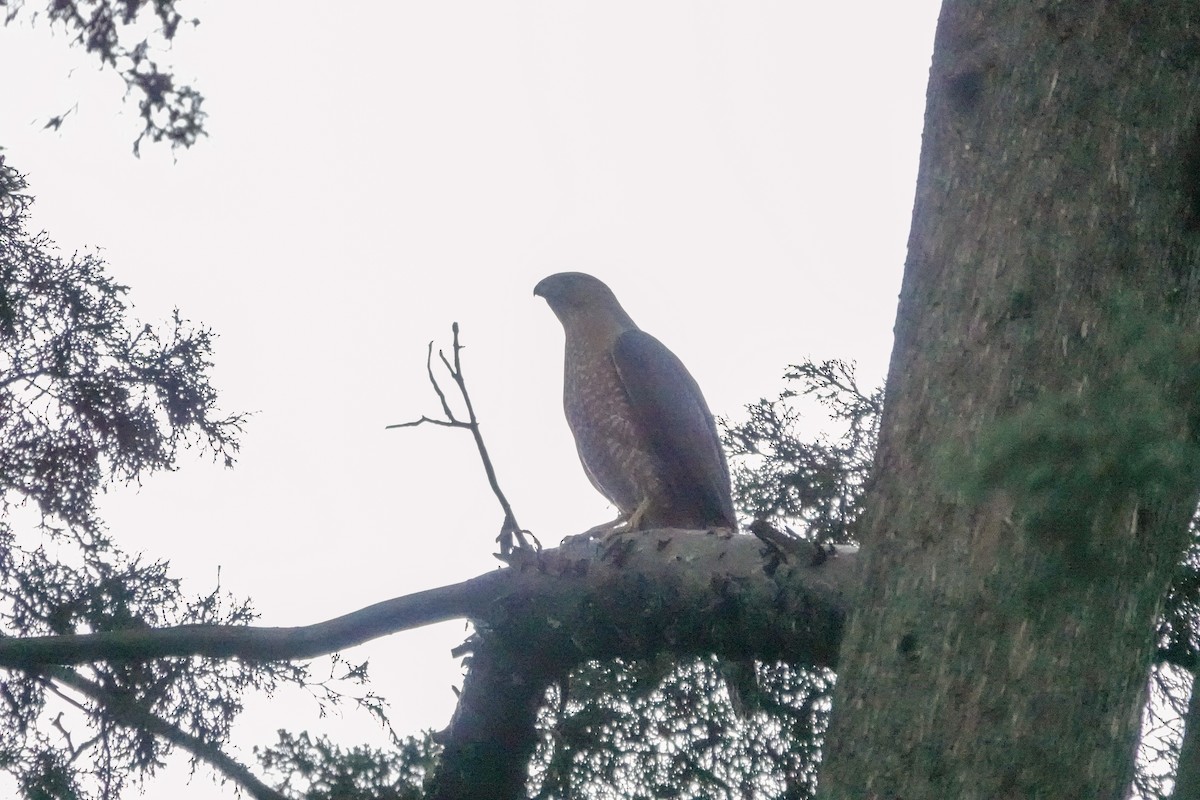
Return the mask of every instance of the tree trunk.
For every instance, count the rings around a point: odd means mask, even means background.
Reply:
[[[445,747],[428,792],[428,800],[515,800],[524,797],[528,764],[537,743],[536,717],[539,707],[553,676],[540,672],[536,658],[510,651],[501,637],[486,632],[476,637],[471,658],[471,667],[464,681],[457,708],[449,727],[439,736]]]
[[[865,585],[846,628],[820,793],[825,798],[1120,798],[1131,781],[1134,748],[1160,599],[1186,542],[1186,525],[1194,503],[1194,399],[1187,396],[1197,315],[1198,114],[1200,94],[1200,4],[1185,1],[1081,3],[949,0],[943,8],[936,39],[914,213],[864,546]]]

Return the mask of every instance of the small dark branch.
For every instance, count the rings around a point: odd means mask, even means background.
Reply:
[[[124,726],[143,729],[187,751],[196,758],[209,764],[242,788],[256,800],[292,800],[285,795],[264,784],[243,765],[223,752],[220,748],[195,736],[164,720],[127,697],[119,696],[67,668],[52,667],[43,670],[42,674],[85,695],[103,706],[105,711]]]
[[[783,533],[763,519],[755,519],[749,527],[749,531],[768,546],[769,551],[785,562],[789,561],[791,556],[797,555],[798,551]]]
[[[418,420],[385,426],[385,429],[415,427],[426,423],[439,426],[465,428],[470,427],[468,423],[461,422],[455,416],[437,379],[432,366],[433,342],[428,343],[426,367],[428,379],[442,407],[445,419],[439,420],[422,415]],[[439,355],[445,364],[445,359],[439,350]],[[457,334],[457,323],[454,323],[454,329]],[[455,341],[457,347],[457,337]]]
[[[32,388],[35,386],[34,382],[39,378],[45,377],[45,372],[40,370],[34,371],[15,373],[10,373],[0,380],[0,388],[6,388],[14,384],[23,382],[27,384],[27,388]]]
[[[64,702],[86,715],[90,715],[91,711],[85,704],[72,695],[67,693],[62,687],[44,675],[39,680],[47,689]],[[105,734],[102,728],[92,737],[77,747],[73,746],[69,736],[60,723],[61,712],[54,722],[54,726],[60,730],[66,736],[71,755],[69,762],[74,762],[87,750],[99,742],[103,741]]]
[[[450,421],[431,418],[422,415],[419,419],[413,421],[389,425],[384,429],[390,429],[411,427],[415,427],[424,424],[447,427],[468,427],[465,424],[454,420]]]
[[[499,485],[493,464],[481,434],[480,426],[469,395],[463,374],[460,355],[462,348],[459,339],[459,325],[456,321],[452,325],[452,360],[447,358],[442,350],[438,350],[439,359],[457,387],[467,412],[467,422],[457,419],[452,410],[432,368],[433,342],[429,344],[427,359],[427,372],[429,380],[441,404],[446,419],[436,420],[424,416],[414,421],[386,426],[387,429],[417,426],[426,423],[448,427],[466,428],[471,431],[490,486],[501,506],[504,516],[500,532],[496,539],[500,546],[499,559],[506,561],[514,548],[513,539],[517,539],[517,549],[541,551],[541,544],[533,534],[519,526],[511,506]],[[532,546],[526,536],[534,540]]]
[[[66,742],[67,750],[70,753],[72,762],[79,752],[74,745],[72,737],[70,733],[62,723],[63,712],[60,712],[52,722],[52,726],[58,730]]]
[[[826,545],[802,538],[786,525],[782,532],[761,518],[751,523],[749,531],[766,544],[773,557],[785,563],[808,560],[812,566],[817,566],[837,552],[832,545]]]
[[[428,345],[427,360],[427,373],[432,386],[439,399],[446,417],[451,423],[461,424],[455,418],[444,393],[436,379],[432,366],[433,341]],[[456,321],[452,326],[456,359],[457,362],[458,339],[457,339],[458,327]],[[439,350],[439,357],[453,377],[454,371],[449,366],[443,353]]]

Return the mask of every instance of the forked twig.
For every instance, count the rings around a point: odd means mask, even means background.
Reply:
[[[438,350],[438,357],[456,385],[465,405],[467,417],[466,422],[456,417],[438,381],[432,366],[433,342],[429,343],[427,354],[427,375],[442,407],[445,419],[435,419],[423,415],[417,420],[385,426],[389,429],[413,427],[426,424],[469,429],[473,435],[488,481],[504,512],[504,520],[496,540],[500,546],[499,558],[505,559],[514,549],[513,539],[517,540],[517,548],[541,550],[541,544],[531,532],[520,527],[510,504],[499,486],[494,467],[482,437],[479,424],[464,379],[461,364],[460,353],[463,348],[459,341],[459,326],[456,321],[452,325],[453,340],[452,347],[452,360],[447,358],[442,350]],[[533,546],[526,537],[533,540]]]

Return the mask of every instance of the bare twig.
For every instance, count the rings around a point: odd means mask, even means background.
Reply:
[[[61,710],[51,723],[53,727],[57,729],[65,740],[68,752],[71,754],[71,762],[79,754],[73,743],[72,737],[69,731],[62,723],[62,718],[64,714]]]
[[[461,424],[456,420],[445,396],[439,385],[433,372],[431,360],[433,345],[432,340],[428,346],[427,361],[427,371],[430,382],[439,399],[446,417],[451,423]],[[459,345],[457,337],[458,329],[457,323],[452,323],[452,329],[454,336],[454,343],[456,359]],[[443,353],[439,350],[439,357],[445,366],[450,369]],[[450,370],[453,376],[454,371]]]
[[[463,348],[459,340],[459,325],[456,321],[452,325],[452,360],[448,358],[442,350],[438,350],[438,357],[458,388],[466,409],[467,422],[456,418],[432,368],[433,342],[429,343],[427,355],[427,372],[429,380],[440,402],[445,419],[435,419],[423,415],[415,421],[388,425],[386,429],[413,427],[426,423],[446,427],[466,428],[471,431],[489,483],[503,510],[504,516],[500,532],[496,540],[500,545],[499,559],[507,561],[514,548],[512,540],[516,539],[518,549],[541,551],[541,544],[531,532],[520,527],[511,506],[499,485],[493,464],[482,437],[479,424],[465,382],[461,365],[460,353]]]

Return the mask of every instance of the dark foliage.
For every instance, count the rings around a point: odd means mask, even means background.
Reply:
[[[1187,555],[1177,570],[1164,602],[1156,631],[1159,647],[1150,677],[1149,696],[1143,712],[1141,741],[1134,783],[1135,798],[1172,798],[1173,767],[1177,763],[1190,696],[1194,690],[1193,677],[1200,666],[1200,533],[1200,514],[1192,520],[1192,542]]]
[[[1159,621],[1158,631],[1159,649],[1157,656],[1159,663],[1170,665],[1195,673],[1200,666],[1200,632],[1197,628],[1200,617],[1200,520],[1194,518],[1192,523],[1193,533],[1192,544],[1184,561],[1178,568],[1164,603],[1164,609]]]
[[[306,731],[296,735],[280,730],[278,745],[256,750],[260,763],[277,778],[277,784],[291,796],[311,800],[418,800],[425,796],[425,783],[433,768],[439,749],[428,731],[419,738],[409,737],[396,741],[393,749],[385,750],[365,747],[341,748],[324,737],[311,737]]]
[[[1173,797],[1173,778],[1175,765],[1178,760],[1183,731],[1183,722],[1192,688],[1192,675],[1167,663],[1158,663],[1150,670],[1149,695],[1143,711],[1141,737],[1134,780],[1132,797],[1159,800]]]
[[[98,663],[73,669],[58,667],[5,673],[0,678],[0,762],[17,781],[23,796],[32,800],[116,800],[127,787],[154,773],[173,749],[184,748],[194,763],[203,762],[247,788],[258,780],[221,751],[247,691],[270,692],[288,683],[312,690],[320,705],[341,703],[343,684],[366,682],[365,669],[335,661],[328,677],[314,677],[309,667],[285,662],[248,664],[224,659],[178,658],[150,662]],[[34,534],[42,543],[32,547],[19,545],[9,525],[0,526],[0,627],[5,635],[39,635],[189,624],[247,624],[256,617],[248,604],[217,591],[188,599],[161,562],[148,563],[120,552],[104,541],[44,528]],[[369,693],[356,700],[369,711],[381,715],[380,700]]]
[[[574,671],[565,692],[555,689],[542,713],[543,741],[534,760],[531,797],[542,799],[576,797],[593,798],[808,798],[813,795],[820,740],[827,719],[830,678],[782,666],[759,667],[754,695],[734,703],[728,691],[723,666],[711,658],[681,662],[591,665]]]
[[[776,518],[794,526],[801,535],[819,542],[843,543],[854,540],[854,528],[862,514],[862,500],[875,452],[882,401],[882,388],[865,393],[856,382],[853,365],[836,359],[819,362],[808,361],[788,368],[784,377],[790,386],[775,400],[763,399],[747,407],[748,420],[738,425],[723,420],[724,443],[732,458],[736,504],[750,517],[767,519]],[[835,434],[802,437],[796,400],[810,396],[827,409]]]
[[[176,659],[143,664],[98,664],[74,670],[11,671],[0,679],[0,760],[30,798],[117,798],[127,782],[154,772],[173,745],[133,721],[131,714],[148,713],[205,742],[221,742],[241,707],[239,696],[246,688],[271,688],[292,671],[287,665],[248,670],[233,662]],[[0,534],[0,620],[4,635],[41,635],[184,623],[247,623],[254,616],[248,607],[216,592],[188,601],[160,563],[146,563],[126,556],[100,540],[41,529],[42,545],[21,547],[10,527],[2,524]],[[65,553],[78,563],[62,563]]]
[[[195,598],[186,597],[163,563],[125,555],[110,542],[96,513],[96,496],[111,481],[132,481],[157,470],[174,468],[181,449],[191,445],[231,464],[245,416],[220,414],[209,378],[212,334],[186,325],[176,313],[163,329],[130,321],[123,289],[105,274],[103,261],[92,255],[61,257],[45,234],[30,235],[24,228],[31,201],[23,177],[0,160],[0,636],[37,636],[188,624],[246,624],[255,617],[248,604],[215,591]],[[365,670],[336,660],[328,678],[313,678],[308,667],[284,663],[250,665],[224,660],[193,658],[137,663],[100,663],[75,669],[10,670],[0,675],[0,767],[15,778],[23,797],[39,800],[117,798],[128,784],[154,772],[173,748],[180,747],[246,786],[255,779],[221,751],[246,690],[271,690],[285,682],[308,687],[321,702],[338,702],[342,684],[365,682]],[[356,699],[372,713],[383,716],[379,699],[369,693]]]
[[[4,497],[11,499],[14,493],[37,504],[42,513],[95,533],[95,495],[108,480],[134,480],[146,472],[174,467],[180,445],[199,444],[230,465],[245,415],[220,416],[209,377],[212,334],[204,328],[191,329],[176,313],[166,328],[139,325],[127,318],[126,290],[105,274],[103,261],[91,254],[60,257],[45,234],[30,235],[24,228],[28,202],[23,177],[0,161],[0,205],[7,199],[8,214],[0,223],[0,477]]]
[[[813,797],[821,737],[828,717],[831,676],[800,671],[781,665],[758,668],[754,696],[734,704],[728,691],[723,666],[711,658],[679,663],[666,659],[660,662],[590,664],[572,673],[566,692],[559,686],[550,691],[539,722],[543,738],[531,765],[530,798],[586,798],[590,800],[658,798],[777,798],[799,800]],[[440,749],[430,734],[397,742],[395,749],[337,747],[326,739],[280,732],[280,744],[258,751],[259,760],[289,794],[308,800],[418,800],[424,793]]]
[[[0,0],[6,25],[25,15],[36,20],[42,16],[66,31],[72,42],[98,57],[102,64],[117,71],[126,84],[128,92],[137,96],[143,127],[134,144],[134,152],[138,152],[143,138],[153,142],[168,141],[173,147],[193,145],[204,132],[203,96],[191,86],[179,85],[172,74],[155,61],[152,54],[168,47],[182,26],[199,24],[197,19],[186,20],[178,9],[176,0],[54,0],[36,8],[25,0]],[[50,119],[46,126],[57,128],[63,123],[64,115]],[[151,22],[154,30],[150,36],[139,35]]]

